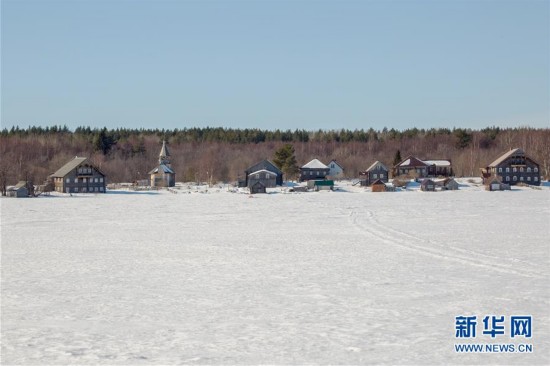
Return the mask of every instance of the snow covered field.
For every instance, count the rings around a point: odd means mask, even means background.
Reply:
[[[418,192],[373,193],[347,186],[335,192],[254,195],[211,191],[207,194],[113,191],[104,195],[61,195],[31,199],[1,199],[1,308],[2,364],[426,364],[550,364],[550,189],[515,188],[504,192],[487,192],[474,186],[451,192]],[[510,338],[509,332],[494,339],[482,333],[484,315],[533,315],[532,338]],[[454,343],[533,344],[533,353],[495,354],[455,353]],[[466,341],[455,337],[455,316],[476,315],[478,320],[477,337]]]

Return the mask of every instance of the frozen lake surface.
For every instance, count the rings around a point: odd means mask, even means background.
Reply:
[[[342,187],[352,192],[331,192],[255,195],[221,192],[187,194],[113,191],[104,195],[55,196],[32,199],[1,199],[2,276],[1,280],[2,364],[419,364],[550,364],[550,189],[515,188],[506,192],[486,192],[475,186],[453,192],[402,192],[374,194],[355,187]],[[533,338],[510,338],[509,332],[494,339],[482,333],[484,315],[533,315]],[[533,344],[533,353],[495,354],[463,354],[454,352],[455,343]],[[455,316],[474,315],[478,316],[477,338],[464,341],[455,337]]]

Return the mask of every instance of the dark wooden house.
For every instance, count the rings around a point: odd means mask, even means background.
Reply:
[[[165,140],[163,144],[159,156],[159,162],[158,166],[153,169],[148,173],[150,176],[150,183],[151,187],[175,187],[175,173],[171,166],[170,161],[170,154]]]
[[[383,163],[376,161],[365,171],[360,173],[360,180],[361,186],[371,186],[375,181],[379,180],[384,183],[388,182],[389,176],[389,172],[387,167]]]
[[[330,168],[317,159],[314,159],[300,168],[300,181],[317,180],[324,180],[329,174]]]
[[[266,188],[272,188],[277,186],[277,174],[265,169],[263,169],[258,171],[250,173],[247,180],[249,189],[250,189],[251,193],[265,193]],[[263,192],[254,192],[255,188],[263,187]]]
[[[485,168],[481,169],[484,184],[496,177],[500,182],[511,185],[515,185],[519,183],[523,183],[531,185],[540,185],[541,176],[540,171],[540,167],[538,163],[524,153],[523,149],[517,148],[509,151],[498,158]]]
[[[250,187],[249,182],[249,178],[251,174],[255,174],[260,171],[265,170],[271,172],[275,174],[275,186],[282,186],[283,182],[283,173],[280,169],[276,167],[274,163],[266,159],[251,166],[245,170],[245,175],[244,180],[239,180],[239,187]]]
[[[77,156],[70,161],[54,173],[49,178],[53,183],[55,191],[63,193],[105,193],[106,189],[106,176],[86,158]]]
[[[409,156],[393,167],[393,177],[405,175],[419,178],[440,176],[447,177],[453,175],[452,165],[450,159],[436,159],[422,160],[410,155]]]

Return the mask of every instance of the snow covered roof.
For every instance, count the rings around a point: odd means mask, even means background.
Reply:
[[[173,170],[171,168],[164,164],[160,164],[160,165],[149,172],[148,174],[157,174],[160,170],[162,173],[169,174],[175,174]]]
[[[387,171],[388,170],[386,166],[382,163],[379,161],[374,162],[366,171],[367,171],[367,172],[372,170],[377,166],[379,165],[381,167],[385,170]]]
[[[328,166],[327,166],[317,159],[314,159],[305,165],[301,167],[303,168],[318,169],[328,169]]]
[[[523,150],[519,148],[518,148],[511,150],[501,156],[494,161],[488,166],[491,167],[496,167],[510,157],[515,155],[524,156],[525,154]]]
[[[261,170],[256,171],[249,174],[249,176],[256,174],[264,173],[269,174],[275,176],[277,176],[277,174],[271,171],[265,169],[261,169]]]
[[[80,165],[87,161],[87,158],[83,157],[79,157],[77,156],[63,166],[61,168],[51,175],[51,177],[55,177],[62,178],[69,174],[72,170],[76,168]]]
[[[423,162],[429,165],[444,166],[451,166],[451,162],[448,160],[424,160]]]
[[[407,158],[397,165],[398,166],[402,167],[413,166],[413,167],[418,166],[426,166],[427,164],[423,161],[412,156],[408,156]]]

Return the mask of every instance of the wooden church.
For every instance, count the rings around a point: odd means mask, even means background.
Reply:
[[[170,160],[170,154],[165,140],[163,140],[163,144],[159,156],[159,165],[149,172],[151,183],[151,187],[175,187],[175,173],[171,167]]]

